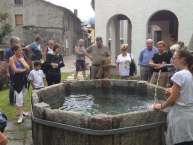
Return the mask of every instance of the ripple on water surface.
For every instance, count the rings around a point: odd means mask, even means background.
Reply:
[[[130,112],[137,111],[147,110],[149,105],[150,104],[154,101],[144,96],[131,95],[121,94],[119,96],[111,94],[112,95],[108,95],[100,96],[100,94],[72,94],[66,97],[65,98],[62,108],[61,106],[60,108],[61,110],[70,111],[74,111],[82,113],[89,115],[105,114],[112,115]]]

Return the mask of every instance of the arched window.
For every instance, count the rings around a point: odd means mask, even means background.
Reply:
[[[155,45],[157,41],[163,40],[168,43],[169,46],[173,45],[178,39],[178,19],[176,15],[172,12],[167,10],[162,10],[153,14],[150,18],[148,22],[147,29],[147,38],[153,38]],[[174,39],[175,37],[175,41]]]
[[[18,6],[23,6],[23,0],[14,0],[15,5]]]

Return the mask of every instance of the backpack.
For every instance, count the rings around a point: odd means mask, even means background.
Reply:
[[[131,53],[130,55],[131,60],[130,65],[130,71],[129,76],[135,76],[133,75],[137,73],[137,70],[136,65],[134,60],[131,56]]]
[[[0,131],[3,132],[4,132],[4,130],[7,125],[7,117],[4,113],[0,112]]]

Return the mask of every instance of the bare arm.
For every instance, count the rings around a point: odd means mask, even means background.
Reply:
[[[157,69],[159,69],[163,67],[163,64],[157,64],[153,62],[155,61],[151,60],[150,59],[149,65],[154,68]]]
[[[174,104],[179,96],[180,96],[180,93],[181,87],[175,83],[174,83],[171,89],[171,94],[166,101],[166,103],[165,101],[162,105],[162,109],[163,109]]]
[[[22,63],[22,64],[26,70],[30,70],[30,67],[29,66],[23,57],[18,60]]]
[[[15,62],[13,57],[12,56],[9,60],[9,64],[13,72],[17,73],[21,73],[26,71],[26,69],[22,69],[16,68]]]
[[[91,53],[93,48],[95,45],[93,44],[91,45],[90,46],[86,48],[87,53]]]
[[[92,56],[85,51],[85,56],[86,56],[92,61],[93,60]]]
[[[174,103],[175,105],[175,103],[177,99],[180,95],[180,93],[181,87],[175,83],[174,83],[171,89],[171,93],[167,100],[161,104],[162,103],[158,103],[154,104],[153,108],[156,110],[162,110],[167,107],[170,106],[172,106]]]

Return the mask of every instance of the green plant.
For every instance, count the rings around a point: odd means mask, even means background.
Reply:
[[[1,13],[0,11],[0,27],[1,25],[0,30],[0,42],[1,44],[3,40],[5,36],[6,36],[10,33],[12,32],[12,26],[11,25],[7,23],[8,15],[9,17],[8,13]]]

